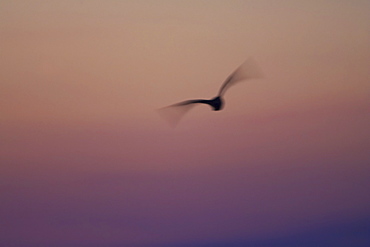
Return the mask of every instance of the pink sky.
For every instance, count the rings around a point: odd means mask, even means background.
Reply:
[[[300,237],[318,241],[299,246],[319,246],[333,231],[332,244],[345,243],[349,246],[368,246],[370,239],[363,225],[369,226],[370,146],[370,1],[307,1],[288,0],[280,1],[173,1],[167,0],[149,1],[51,1],[1,1],[0,6],[0,126],[1,130],[0,155],[1,204],[0,209],[0,246],[169,246],[218,246],[239,243],[269,246],[291,246],[287,243]],[[188,113],[176,128],[171,128],[157,113],[157,109],[186,99],[214,97],[226,77],[248,57],[253,57],[265,73],[265,78],[243,82],[228,90],[224,110],[215,113],[207,106],[201,104]],[[336,228],[347,229],[339,234]]]

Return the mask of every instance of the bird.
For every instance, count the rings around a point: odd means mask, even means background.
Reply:
[[[229,88],[237,83],[245,80],[262,78],[263,74],[257,64],[253,58],[249,58],[242,63],[234,72],[230,74],[222,84],[219,90],[217,95],[213,98],[209,99],[196,99],[188,100],[173,104],[159,109],[159,114],[168,121],[171,126],[176,126],[183,116],[193,107],[198,104],[205,104],[210,106],[213,111],[219,111],[223,109],[225,104],[223,97],[225,93]]]

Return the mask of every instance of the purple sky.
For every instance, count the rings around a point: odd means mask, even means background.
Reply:
[[[345,246],[364,247],[370,245],[370,73],[370,3],[364,0],[310,1],[287,0],[281,1],[173,1],[167,0],[149,1],[1,1],[0,6],[0,112],[0,245],[13,247],[34,246],[42,247],[87,246],[179,247],[202,246],[278,246],[291,247]],[[158,114],[157,109],[186,99],[214,97],[226,77],[248,57],[253,57],[264,71],[265,78],[241,83],[227,90],[225,110],[214,112],[207,105],[199,105],[187,114],[176,128],[171,128]]]

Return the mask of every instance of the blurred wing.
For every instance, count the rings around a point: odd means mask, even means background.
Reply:
[[[220,96],[222,96],[228,88],[243,80],[252,79],[262,78],[263,76],[262,72],[259,67],[254,60],[254,59],[250,58],[247,60],[234,71],[225,81],[221,87],[218,94]]]
[[[204,100],[189,100],[178,103],[162,108],[158,110],[159,115],[167,121],[171,126],[175,127],[185,114],[197,104],[195,103],[204,103]]]
[[[206,103],[209,101],[201,99],[197,99],[195,100],[187,100],[179,103],[173,104],[175,105],[171,105],[168,107],[175,106],[184,106],[197,103]]]

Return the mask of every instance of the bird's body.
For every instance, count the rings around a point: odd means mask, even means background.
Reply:
[[[173,106],[183,106],[187,105],[200,103],[201,104],[206,104],[210,105],[213,109],[214,111],[218,111],[222,109],[224,104],[223,105],[223,100],[220,95],[209,100],[201,99],[193,100],[189,100],[185,101],[172,105]]]
[[[238,68],[230,75],[227,78],[222,85],[219,91],[217,96],[209,100],[203,99],[187,100],[161,109],[160,112],[165,117],[175,126],[181,118],[189,109],[196,104],[207,104],[211,106],[214,111],[218,111],[222,110],[224,105],[224,101],[222,97],[228,88],[238,82],[249,79],[260,78],[262,77],[262,73],[258,67],[252,59],[248,59]]]
[[[206,104],[208,104],[212,107],[214,111],[218,111],[223,109],[224,104],[223,100],[221,96],[218,96],[210,100],[208,100]]]

